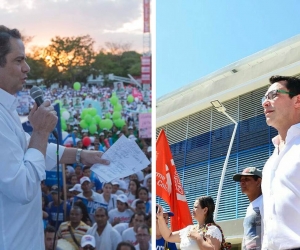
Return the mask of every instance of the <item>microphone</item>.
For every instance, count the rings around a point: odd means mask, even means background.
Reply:
[[[44,102],[43,98],[43,94],[42,90],[38,87],[37,86],[33,86],[30,90],[30,95],[35,101],[38,107]],[[52,133],[54,137],[58,140],[58,135],[56,130],[53,130]]]

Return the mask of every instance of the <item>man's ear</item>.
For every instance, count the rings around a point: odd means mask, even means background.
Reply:
[[[295,100],[296,98],[295,102],[295,106],[296,108],[300,108],[300,95],[299,93],[296,97],[295,95]]]

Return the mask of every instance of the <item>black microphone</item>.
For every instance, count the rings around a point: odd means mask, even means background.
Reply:
[[[30,95],[35,101],[38,107],[44,102],[43,98],[43,94],[42,90],[38,87],[37,86],[33,86],[30,91]],[[58,140],[58,134],[56,130],[53,130],[52,133],[54,137]]]

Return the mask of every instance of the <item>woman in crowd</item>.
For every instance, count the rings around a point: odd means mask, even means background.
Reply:
[[[215,205],[213,199],[209,196],[203,196],[195,200],[194,207],[192,212],[193,218],[199,223],[195,225],[190,225],[178,231],[172,232],[167,226],[163,217],[163,209],[159,204],[158,207],[157,217],[158,219],[158,225],[161,233],[163,237],[166,241],[171,242],[180,243],[180,249],[185,250],[193,250],[216,249],[224,249],[225,245],[225,242],[222,230],[213,220],[213,214],[215,209]]]
[[[128,202],[127,202],[130,206],[134,200],[138,198],[137,196],[137,192],[140,187],[140,184],[138,180],[134,179],[132,180],[130,180],[129,185],[127,196],[128,198]]]
[[[148,189],[144,187],[140,187],[138,190],[137,196],[138,196],[136,200],[133,201],[131,206],[134,208],[136,208],[136,202],[139,200],[145,201],[144,202],[146,209],[146,214],[152,213],[151,212],[151,201],[149,201],[148,197],[149,197],[148,193],[149,193]]]
[[[100,195],[102,199],[102,203],[107,204],[107,211],[111,211],[110,210],[117,207],[117,196],[113,194],[112,193],[112,183],[110,182],[108,182],[103,184],[103,193],[101,194]]]

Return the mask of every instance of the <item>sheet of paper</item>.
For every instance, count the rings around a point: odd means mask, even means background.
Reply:
[[[90,169],[97,174],[101,182],[109,182],[115,179],[125,177],[145,168],[150,164],[150,162],[143,152],[139,147],[135,141],[129,140],[126,136],[123,135],[103,154],[102,158],[110,161],[109,165],[98,164],[94,164]]]

